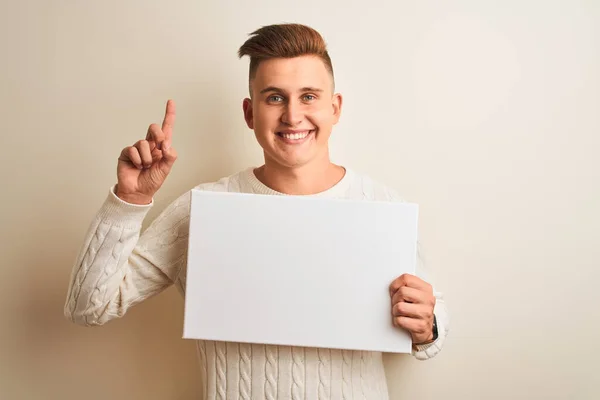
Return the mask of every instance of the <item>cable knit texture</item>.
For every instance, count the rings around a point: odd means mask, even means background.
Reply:
[[[188,191],[168,205],[143,233],[141,229],[145,217],[154,203],[147,205],[135,205],[124,202],[115,195],[113,187],[91,223],[74,264],[64,310],[65,316],[75,323],[85,326],[98,326],[125,315],[128,309],[174,284],[185,297],[185,288],[190,197]],[[388,399],[386,377],[381,353],[349,350],[337,350],[208,341],[196,341],[205,400],[222,399],[320,399],[372,399],[383,400]],[[347,168],[344,178],[330,189],[314,196],[333,198],[386,201],[403,201],[393,190]],[[205,183],[195,187],[200,190],[282,195],[262,184],[253,173],[253,167],[215,182]],[[435,291],[439,338],[431,344],[416,347],[412,354],[417,360],[427,360],[437,355],[441,350],[448,332],[448,317],[442,293]],[[420,261],[417,267],[417,275],[433,284],[428,278]]]

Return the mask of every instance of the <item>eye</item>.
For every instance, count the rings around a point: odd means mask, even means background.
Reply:
[[[268,103],[269,102],[279,102],[283,101],[283,97],[279,95],[272,95],[267,98]]]
[[[312,101],[316,99],[316,96],[315,96],[311,94],[307,94],[303,96],[303,100],[308,101]]]

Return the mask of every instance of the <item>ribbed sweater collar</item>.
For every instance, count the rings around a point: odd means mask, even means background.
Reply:
[[[348,168],[344,167],[345,173],[341,180],[327,190],[307,196],[320,197],[343,197],[344,195],[350,187],[354,177],[354,173]],[[277,191],[265,185],[257,178],[254,172],[255,167],[250,167],[241,172],[241,178],[247,182],[252,188],[255,193],[260,194],[289,196],[287,194]]]

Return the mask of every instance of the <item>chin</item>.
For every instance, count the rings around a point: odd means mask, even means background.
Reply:
[[[282,167],[289,168],[296,168],[301,167],[310,163],[314,158],[309,155],[296,156],[292,156],[283,154],[275,154],[269,158],[274,162]]]

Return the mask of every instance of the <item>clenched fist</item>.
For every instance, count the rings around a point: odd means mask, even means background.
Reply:
[[[171,147],[173,128],[175,120],[175,103],[170,99],[166,106],[166,111],[162,125],[154,124],[150,125],[145,139],[123,149],[118,159],[116,195],[124,201],[135,204],[149,204],[155,194],[161,187],[169,173],[177,157],[175,149]]]

